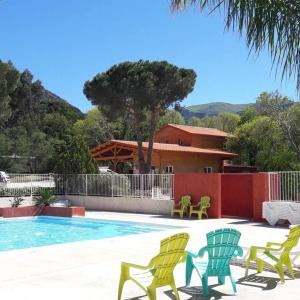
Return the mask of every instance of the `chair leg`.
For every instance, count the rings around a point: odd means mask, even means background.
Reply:
[[[186,280],[185,282],[186,286],[189,286],[191,281],[192,274],[194,267],[192,262],[192,258],[188,255],[186,261]]]
[[[286,265],[289,271],[290,275],[294,280],[295,278],[295,276],[292,264],[290,261],[286,263]]]
[[[274,268],[275,268],[275,269],[279,275],[281,280],[282,285],[285,281],[284,275],[284,271],[282,266],[281,263],[277,263]]]
[[[175,295],[176,300],[180,300],[178,292],[174,281],[170,284],[170,285],[173,291],[173,292]]]
[[[264,266],[264,262],[260,260],[257,260],[257,267],[258,273],[261,273],[263,270]]]
[[[121,273],[119,282],[118,295],[118,300],[122,299],[121,298],[124,285],[125,281],[126,282],[128,274],[128,268],[127,268],[123,266],[121,266]]]
[[[201,280],[202,280],[202,283],[203,293],[206,297],[207,296],[209,295],[208,286],[208,277],[204,276],[203,276]]]
[[[150,300],[154,300],[158,299],[156,297],[156,288],[152,287],[148,287],[147,290],[147,295],[149,299]]]
[[[202,212],[198,212],[198,219],[202,219]]]
[[[235,295],[237,292],[236,283],[233,277],[232,276],[231,274],[230,277],[230,278],[232,286],[234,293]]]
[[[248,275],[249,267],[250,263],[250,259],[248,258],[245,263],[245,275],[243,276],[247,277]]]
[[[225,282],[225,276],[218,276],[218,284],[222,284],[222,286]]]

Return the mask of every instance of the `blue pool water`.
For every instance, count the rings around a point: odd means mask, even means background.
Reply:
[[[121,236],[159,231],[170,229],[176,229],[176,227],[171,226],[159,225],[131,222],[115,221],[84,218],[73,218],[51,217],[42,216],[38,217],[13,219],[0,220],[0,251],[37,247],[56,244],[67,243],[86,240],[96,240],[114,237]]]

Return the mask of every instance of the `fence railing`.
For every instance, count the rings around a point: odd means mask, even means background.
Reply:
[[[9,174],[10,180],[0,186],[0,196],[9,196],[20,195],[24,196],[35,195],[38,193],[40,188],[52,188],[56,195],[89,195],[109,197],[134,197],[160,199],[173,199],[174,193],[174,175],[170,174],[97,174],[13,174]]]
[[[300,202],[300,171],[283,171],[279,172],[268,172],[269,182],[269,201],[287,201]]]

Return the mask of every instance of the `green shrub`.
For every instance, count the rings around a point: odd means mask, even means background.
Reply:
[[[9,200],[12,208],[16,208],[20,206],[25,199],[18,195],[15,195],[13,199],[11,200]]]
[[[55,202],[56,201],[56,197],[54,194],[54,193],[53,189],[49,188],[40,188],[38,191],[38,195],[34,197],[34,201],[36,206],[40,206],[41,205],[45,206],[49,206]]]

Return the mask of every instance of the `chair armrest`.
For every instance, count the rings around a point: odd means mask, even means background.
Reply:
[[[181,205],[176,204],[178,205],[176,205],[174,204],[172,209],[175,210],[181,210],[182,209]]]
[[[193,209],[200,208],[200,204],[196,204],[198,205],[190,205],[190,209]]]
[[[243,249],[239,246],[237,246],[236,250],[234,252],[233,256],[238,257],[236,256],[242,257],[243,255]]]
[[[122,262],[122,266],[125,266],[129,268],[133,268],[142,270],[146,270],[149,269],[149,266],[143,266],[135,264],[124,262]]]
[[[201,258],[202,258],[207,250],[207,246],[204,247],[199,250],[199,251],[197,256]]]
[[[277,251],[282,249],[280,248],[264,247],[259,246],[251,246],[250,251],[262,250],[269,251]]]
[[[274,246],[279,246],[281,247],[277,250],[280,250],[282,247],[282,243],[271,242],[267,242],[266,248],[267,246],[268,248]]]
[[[186,251],[187,256],[189,256],[193,258],[197,258],[199,256],[194,252],[190,251]]]

